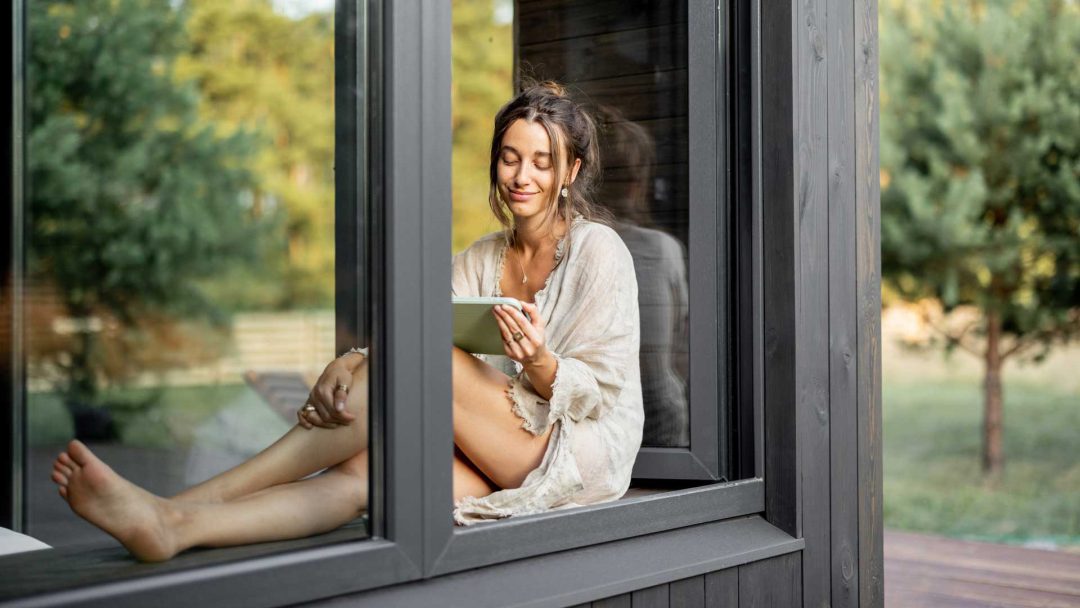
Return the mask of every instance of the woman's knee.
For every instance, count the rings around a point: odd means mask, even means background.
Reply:
[[[365,481],[366,483],[369,473],[369,465],[368,450],[364,449],[355,455],[333,467],[334,470]]]
[[[482,497],[492,493],[498,489],[474,468],[455,454],[453,461],[453,492],[454,500],[458,501],[467,496]]]

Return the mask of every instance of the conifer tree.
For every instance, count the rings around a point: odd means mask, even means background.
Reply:
[[[197,116],[198,92],[192,84],[179,81],[173,73],[174,60],[185,48],[183,5],[169,0],[39,0],[28,3],[26,216],[27,270],[31,284],[51,286],[67,315],[77,323],[73,338],[55,358],[65,399],[74,410],[96,409],[103,404],[100,390],[107,381],[122,381],[139,369],[103,355],[105,334],[136,349],[167,348],[146,342],[155,325],[183,318],[224,319],[224,312],[202,294],[194,282],[250,258],[258,233],[244,200],[253,183],[247,165],[252,143],[244,133],[223,134]],[[87,323],[91,318],[101,321],[99,328]]]
[[[1080,73],[1080,5],[1071,0],[991,0],[898,2],[882,2],[881,74],[882,260],[884,278],[905,298],[937,297],[947,310],[970,305],[981,311],[980,322],[946,335],[948,346],[969,350],[984,361],[984,434],[982,463],[985,473],[1000,474],[1004,467],[1002,365],[1011,358],[1044,356],[1052,346],[1073,339],[1080,330]]]

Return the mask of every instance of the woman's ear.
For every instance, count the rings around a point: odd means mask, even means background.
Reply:
[[[581,165],[581,158],[576,158],[570,172],[570,177],[569,182],[572,183],[576,180],[577,175]]]

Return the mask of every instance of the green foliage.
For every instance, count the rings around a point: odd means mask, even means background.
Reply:
[[[1080,5],[1066,0],[975,0],[963,2],[901,2],[893,0],[881,4],[881,66],[882,262],[884,278],[904,297],[937,297],[947,306],[972,305],[1000,316],[1004,330],[1020,345],[1043,346],[1075,336],[1080,327],[1080,154]]]
[[[175,58],[185,50],[184,12],[168,0],[110,0],[38,1],[28,4],[27,262],[31,282],[51,288],[71,318],[103,320],[104,328],[81,328],[54,361],[64,370],[62,382],[69,399],[84,404],[96,402],[102,380],[121,380],[138,370],[123,363],[128,347],[153,348],[145,339],[178,318],[205,318],[221,326],[228,318],[195,284],[200,279],[253,259],[261,229],[249,211],[253,180],[248,166],[255,142],[241,130],[225,133],[198,117],[198,89],[174,75]],[[119,364],[105,360],[102,338],[107,335],[119,342]]]
[[[500,227],[493,217],[488,204],[490,147],[495,115],[513,94],[513,41],[512,24],[498,19],[505,1],[481,0],[454,0],[452,7],[452,33],[453,215],[453,252],[461,251],[479,237]]]
[[[186,28],[191,47],[177,60],[177,75],[196,82],[200,92],[199,115],[228,131],[256,131],[261,143],[250,167],[257,181],[252,192],[253,212],[273,225],[272,238],[263,239],[258,268],[238,268],[207,283],[206,288],[234,308],[279,310],[300,307],[332,308],[334,292],[334,33],[333,13],[314,13],[295,20],[275,11],[270,0],[189,0],[184,4],[190,13]],[[237,291],[237,283],[249,287]]]

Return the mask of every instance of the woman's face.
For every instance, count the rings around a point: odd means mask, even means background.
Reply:
[[[503,137],[497,164],[498,189],[513,215],[520,220],[536,216],[543,217],[552,199],[552,194],[561,187],[553,162],[550,138],[544,126],[539,123],[518,119],[510,125]]]

